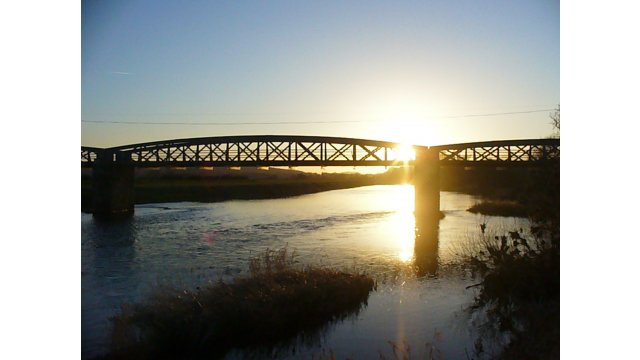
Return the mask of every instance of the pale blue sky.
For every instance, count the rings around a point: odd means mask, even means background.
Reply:
[[[458,117],[468,115],[553,109],[560,103],[559,1],[226,1],[208,2],[82,0],[82,145],[103,147],[174,138],[244,134],[296,134],[368,138],[422,144],[437,144],[500,139],[545,137],[551,133],[549,111],[496,116]],[[100,122],[195,123],[221,123],[237,125],[184,125],[93,123]],[[241,125],[237,123],[268,123],[309,122],[294,124]]]

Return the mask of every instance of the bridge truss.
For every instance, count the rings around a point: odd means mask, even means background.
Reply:
[[[126,158],[137,167],[174,166],[178,167],[189,166],[384,166],[399,165],[402,160],[398,155],[399,144],[391,142],[345,138],[298,136],[229,136],[166,141],[131,145],[101,150],[94,148],[82,148],[82,161],[85,166],[91,166],[99,156],[109,156]]]
[[[532,139],[530,140],[513,140],[501,141],[479,142],[437,146],[431,148],[439,151],[440,165],[446,165],[470,166],[477,165],[509,165],[523,165],[552,160],[560,158],[560,139]]]
[[[144,143],[104,149],[89,147],[82,147],[81,164],[86,167],[92,167],[98,159],[128,163],[136,167],[243,166],[389,166],[414,164],[402,158],[401,144],[390,142],[347,138],[300,136],[269,136],[231,136],[185,139]],[[460,165],[464,166],[479,165],[505,166],[541,162],[559,158],[560,139],[535,139],[482,142],[426,147],[414,146],[415,150],[438,150],[441,165]]]

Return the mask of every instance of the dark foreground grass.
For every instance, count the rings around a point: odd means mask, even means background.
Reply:
[[[251,261],[249,276],[238,278],[232,283],[219,282],[212,286],[195,291],[159,290],[147,302],[122,308],[122,313],[114,318],[113,343],[111,354],[106,355],[107,359],[206,358],[219,358],[232,348],[249,349],[271,349],[289,344],[306,336],[312,337],[326,325],[358,311],[366,304],[369,294],[375,287],[374,281],[366,275],[316,268],[294,269],[292,258],[285,249],[278,251],[268,251],[261,257]]]
[[[485,237],[481,251],[469,259],[474,269],[478,271],[482,278],[473,309],[485,311],[487,320],[482,329],[488,337],[498,334],[507,334],[510,339],[498,356],[489,356],[493,358],[509,360],[514,359],[559,359],[560,341],[559,325],[560,321],[560,251],[558,243],[536,237],[527,239],[515,230],[508,236]],[[482,354],[482,345],[476,359],[486,359],[488,354]]]
[[[559,161],[540,168],[536,176],[531,178],[528,186],[527,199],[522,203],[526,204],[528,215],[531,222],[529,235],[521,230],[510,231],[504,235],[496,234],[491,235],[481,224],[482,237],[479,250],[474,252],[468,257],[469,263],[481,276],[481,282],[476,285],[478,290],[474,305],[475,310],[486,313],[486,322],[482,327],[488,335],[485,340],[491,341],[491,334],[506,335],[509,340],[504,345],[501,354],[491,354],[483,353],[483,338],[476,342],[476,359],[493,358],[506,360],[519,359],[558,359],[560,355],[560,173]]]
[[[528,216],[526,207],[515,201],[507,200],[486,200],[472,206],[468,210],[469,212],[492,216],[519,217],[524,217]]]

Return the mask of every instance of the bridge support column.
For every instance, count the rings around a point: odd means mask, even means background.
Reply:
[[[420,149],[416,151],[416,159],[414,163],[415,215],[416,232],[414,254],[419,276],[436,274],[438,266],[438,243],[439,221],[441,219],[440,204],[439,152],[437,150],[425,149]]]
[[[425,149],[420,149],[416,151],[416,157],[414,169],[415,205],[415,214],[422,219],[433,219],[438,220],[441,218],[440,207],[440,200],[439,153],[437,150]]]
[[[98,155],[92,173],[93,183],[92,187],[93,195],[93,215],[95,218],[108,219],[127,218],[132,216],[134,212],[134,169],[126,155],[121,154],[117,154],[118,158],[114,160],[114,154],[110,152],[106,152]]]
[[[439,219],[435,219],[421,218],[416,216],[415,240],[414,247],[414,264],[418,276],[431,275],[436,275],[438,268],[439,234]]]

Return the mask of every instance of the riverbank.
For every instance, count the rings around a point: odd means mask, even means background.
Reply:
[[[559,179],[559,170],[554,170],[556,165],[552,163],[548,166],[501,168],[442,168],[441,175],[441,191],[454,191],[479,196],[481,201],[468,208],[468,212],[490,216],[521,217],[530,217],[536,215],[539,207],[558,206],[545,202],[541,204],[541,198],[545,199],[553,196],[553,194],[545,194],[543,198],[540,193],[559,191],[554,188],[555,184],[549,184],[555,175]],[[550,176],[549,172],[558,174]]]
[[[400,184],[408,180],[404,171],[393,169],[381,174],[348,174],[332,173],[326,174],[308,173],[292,170],[279,169],[264,171],[252,169],[219,172],[204,171],[199,169],[152,171],[141,169],[137,170],[134,188],[135,204],[163,203],[168,202],[218,202],[232,200],[276,199],[334,190],[374,185],[385,185]],[[82,176],[81,207],[82,212],[92,212],[92,183],[90,172]]]
[[[214,171],[195,168],[189,169],[175,169],[168,168],[155,170],[136,169],[135,192],[135,204],[140,204],[189,201],[194,202],[217,202],[231,200],[242,200],[283,198],[326,191],[374,185],[394,185],[413,182],[412,169],[392,168],[383,173],[375,174],[343,173],[326,173],[322,174],[283,169],[260,170],[253,168],[244,168],[240,170],[216,169]],[[523,192],[523,179],[530,175],[531,169],[489,169],[441,168],[441,190],[482,196],[488,199],[516,201]],[[82,175],[81,206],[82,212],[91,212],[92,200],[92,182],[89,168]]]

